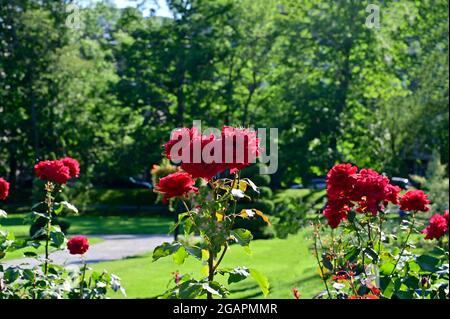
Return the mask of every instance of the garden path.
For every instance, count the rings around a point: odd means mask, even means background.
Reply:
[[[108,235],[103,235],[89,235],[92,237],[98,237],[104,240],[100,243],[92,245],[85,255],[85,261],[90,264],[107,261],[117,260],[140,255],[150,252],[157,246],[166,241],[172,242],[173,238],[172,236],[157,235],[142,235],[130,234]],[[50,254],[50,258],[55,264],[68,266],[80,264],[81,263],[81,259],[79,255],[71,255],[66,251],[58,251]],[[6,266],[28,265],[33,266],[40,262],[34,258],[22,258],[7,261],[3,263]]]

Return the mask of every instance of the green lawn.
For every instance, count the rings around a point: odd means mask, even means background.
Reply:
[[[303,298],[310,298],[322,290],[321,281],[316,270],[317,266],[314,258],[308,248],[311,241],[307,239],[307,232],[303,231],[297,235],[288,237],[287,239],[258,240],[251,242],[252,255],[247,255],[239,245],[233,245],[222,263],[223,267],[244,266],[257,269],[268,277],[271,286],[269,298],[292,298],[291,288],[297,287],[301,293]],[[186,273],[191,273],[201,277],[200,271],[201,265],[197,260],[191,257],[187,259],[185,264],[180,266],[173,263],[172,257],[166,257],[152,263],[151,253],[145,256],[126,259],[121,261],[107,262],[93,265],[94,269],[99,271],[106,270],[121,277],[122,283],[126,290],[128,298],[152,298],[165,291],[173,273],[178,270],[181,274]],[[230,298],[262,298],[263,296],[257,284],[251,279],[247,279],[242,282],[231,285],[231,293]],[[122,298],[121,294],[112,294],[111,298]],[[218,275],[219,282],[224,278]]]
[[[69,230],[69,234],[80,234],[84,235],[97,234],[167,234],[173,219],[156,215],[150,216],[114,216],[82,215],[80,216],[69,216],[61,219],[69,221],[71,225]],[[29,225],[25,224],[26,214],[10,214],[8,218],[0,220],[0,227],[5,230],[14,233],[17,238],[24,238],[28,237]]]

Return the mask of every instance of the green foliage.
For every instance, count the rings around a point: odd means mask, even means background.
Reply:
[[[252,277],[258,284],[265,297],[269,292],[269,284],[267,278],[256,270],[243,267],[237,267],[233,269],[219,267],[231,245],[235,243],[243,247],[246,252],[250,254],[250,243],[254,237],[249,229],[238,227],[238,220],[244,220],[250,222],[261,221],[270,225],[269,218],[256,208],[237,210],[237,201],[243,198],[250,198],[245,192],[258,191],[252,180],[241,178],[238,171],[232,178],[214,179],[208,183],[209,187],[201,186],[196,194],[191,198],[186,197],[177,199],[183,203],[185,211],[178,215],[178,223],[171,229],[174,230],[176,226],[183,226],[185,238],[195,235],[200,235],[199,241],[195,244],[189,240],[181,242],[164,243],[153,250],[153,261],[172,255],[174,263],[178,265],[183,265],[189,256],[196,258],[203,266],[201,279],[195,279],[189,274],[185,274],[180,277],[176,272],[175,286],[170,285],[169,289],[158,297],[165,298],[197,298],[205,295],[209,300],[216,296],[223,298],[229,294],[228,288],[213,279],[217,274],[228,275],[228,285]]]
[[[448,170],[447,165],[442,164],[441,162],[439,153],[434,153],[433,159],[429,163],[426,172],[425,177],[417,176],[418,175],[412,176],[413,180],[419,183],[423,189],[425,189],[429,194],[429,198],[431,202],[431,206],[434,211],[443,211],[449,209],[449,185]]]
[[[162,143],[173,128],[199,118],[210,127],[228,124],[257,127],[275,127],[279,128],[280,167],[271,184],[286,185],[299,178],[306,180],[312,176],[324,174],[327,168],[338,161],[348,161],[386,171],[390,175],[417,173],[430,153],[437,147],[444,164],[448,164],[448,1],[387,1],[380,4],[383,27],[375,29],[364,27],[367,3],[355,1],[343,1],[333,4],[328,1],[294,0],[269,0],[167,1],[173,17],[145,16],[136,8],[117,9],[111,2],[100,2],[82,9],[82,30],[67,29],[65,22],[67,15],[64,2],[26,0],[13,2],[1,0],[0,58],[0,174],[7,175],[13,185],[28,182],[36,159],[53,157],[63,153],[78,158],[85,169],[82,173],[83,183],[109,185],[126,182],[131,175],[149,179],[149,167],[159,161]],[[266,175],[254,179],[259,186],[267,186],[270,182]],[[13,195],[17,201],[25,194]]]
[[[37,227],[31,237],[25,240],[16,240],[14,235],[0,230],[0,260],[8,253],[27,248],[34,248],[35,251],[29,250],[23,252],[26,257],[35,258],[39,263],[35,266],[5,266],[0,263],[0,276],[1,280],[0,299],[104,299],[109,289],[120,291],[125,294],[118,277],[105,271],[101,273],[95,272],[86,275],[87,265],[83,262],[81,269],[68,271],[64,266],[52,264],[49,255],[51,246],[54,250],[63,250],[67,242],[66,237],[60,226],[55,223],[56,216],[62,213],[64,209],[77,213],[78,209],[67,201],[55,202],[63,186],[47,182],[45,186],[45,200],[32,206],[33,211],[29,220],[34,223],[32,227]],[[40,257],[36,251],[41,245],[44,247],[44,257]]]

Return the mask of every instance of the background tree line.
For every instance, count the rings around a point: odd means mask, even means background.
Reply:
[[[161,145],[174,127],[190,126],[193,120],[200,119],[208,126],[229,125],[279,128],[279,171],[271,180],[275,186],[285,185],[325,173],[336,161],[348,161],[393,175],[422,174],[433,151],[439,154],[443,163],[448,163],[448,84],[448,1],[380,0],[381,28],[370,29],[365,24],[368,14],[364,1],[279,0],[167,0],[173,18],[145,15],[137,8],[117,9],[110,0],[81,9],[81,29],[66,26],[66,6],[74,1],[36,0],[0,0],[0,175],[8,177],[13,186],[31,184],[35,160],[69,155],[81,160],[85,182],[106,185],[117,185],[133,176],[148,177],[150,167],[161,160]]]

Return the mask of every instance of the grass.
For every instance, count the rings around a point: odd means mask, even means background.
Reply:
[[[3,261],[17,259],[25,257],[23,253],[29,252],[33,252],[37,254],[45,254],[45,249],[43,241],[41,245],[37,249],[30,247],[28,247],[10,252],[8,252],[2,260]],[[104,240],[102,238],[94,237],[90,237],[88,238],[90,246],[91,245],[92,245],[100,243]],[[51,248],[50,253],[54,251],[55,250]]]
[[[292,288],[297,287],[304,298],[310,298],[322,290],[322,284],[318,274],[316,262],[309,249],[310,241],[306,239],[309,235],[307,231],[303,231],[294,236],[290,236],[286,239],[256,240],[251,243],[252,254],[248,256],[240,246],[233,245],[223,261],[222,267],[246,266],[250,268],[255,268],[268,277],[271,287],[268,298],[292,298]],[[93,265],[94,269],[98,271],[106,270],[117,275],[122,279],[122,283],[126,290],[128,298],[153,298],[162,293],[167,289],[169,282],[173,281],[173,272],[190,273],[199,278],[204,276],[200,274],[202,266],[197,259],[189,257],[183,266],[177,265],[172,261],[172,257],[166,257],[152,263],[151,253],[143,256]],[[231,293],[230,298],[264,298],[256,282],[249,278],[239,283],[231,285]],[[217,280],[225,284],[226,278],[218,275]],[[112,293],[111,298],[123,298],[120,294]]]
[[[68,232],[70,234],[80,234],[84,235],[97,234],[167,234],[172,223],[172,218],[157,216],[98,216],[80,215],[82,216],[69,216],[60,219],[67,220],[71,225]],[[29,225],[25,224],[27,214],[10,214],[7,219],[1,219],[1,228],[7,231],[13,232],[17,238],[26,238],[29,234]]]

